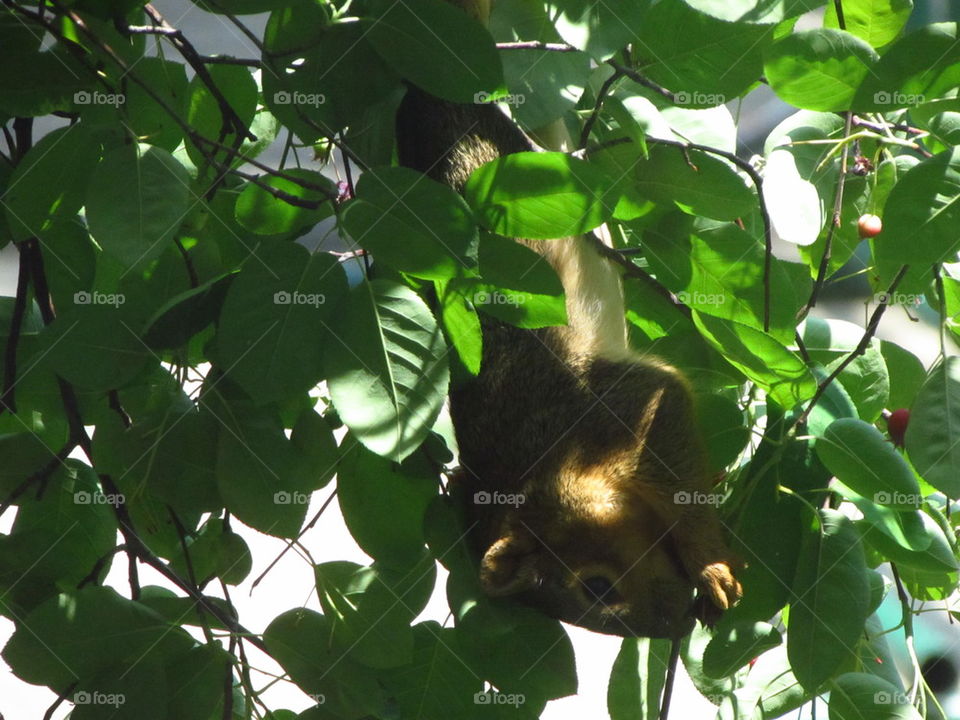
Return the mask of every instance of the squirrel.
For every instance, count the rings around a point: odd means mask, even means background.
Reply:
[[[543,241],[515,239],[542,255],[555,270],[564,287],[568,325],[524,330],[484,316],[480,374],[450,390],[450,408],[462,466],[456,477],[469,506],[467,512],[478,550],[480,586],[488,596],[510,596],[565,622],[612,635],[676,638],[689,632],[696,618],[710,624],[739,598],[742,590],[733,572],[738,563],[726,546],[716,509],[708,504],[679,504],[675,498],[709,491],[710,484],[689,383],[677,368],[629,349],[621,273],[582,236]],[[461,192],[474,169],[505,154],[539,149],[496,105],[448,103],[410,85],[395,119],[399,162]],[[481,492],[520,495],[523,504],[509,505],[468,503]],[[479,21],[486,23],[490,0],[451,0]]]

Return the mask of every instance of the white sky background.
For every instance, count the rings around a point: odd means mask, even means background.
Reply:
[[[245,538],[253,555],[253,569],[245,584],[230,590],[242,624],[254,632],[262,632],[273,618],[285,610],[305,605],[319,610],[310,567],[295,551],[289,551],[251,595],[250,584],[285,547],[285,542],[253,531],[235,519],[231,527]],[[580,689],[578,695],[551,702],[542,716],[546,720],[563,720],[606,716],[606,686],[611,667],[620,645],[620,639],[566,626],[575,646]],[[183,28],[201,53],[219,52],[255,58],[259,53],[229,22],[197,10],[186,0],[161,0],[155,4],[173,26]],[[333,502],[317,525],[301,539],[317,562],[348,559],[365,565],[371,560],[359,549],[346,529],[337,504]],[[40,718],[56,697],[47,689],[22,683],[0,660],[0,710],[5,720],[23,720]],[[878,337],[895,340],[916,353],[928,367],[936,355],[936,335],[929,326],[912,322],[897,307],[885,315]],[[675,686],[671,716],[677,720],[714,717],[715,707],[700,696],[683,673]],[[292,683],[278,683],[264,697],[269,707],[303,710],[312,702]],[[0,255],[0,294],[12,296],[16,285],[16,251],[8,246]],[[441,569],[434,595],[421,618],[444,622],[449,613],[444,592],[445,576]],[[821,304],[814,313],[824,317],[841,317],[862,325],[866,313],[859,306],[847,304]],[[107,582],[128,596],[125,556],[119,555],[113,565]],[[267,657],[248,644],[248,656],[253,665],[277,674],[283,672]],[[307,517],[312,517],[333,490],[334,483],[314,495]],[[141,584],[169,585],[157,573],[141,564]],[[0,617],[0,647],[6,643],[13,631],[13,623]],[[751,106],[764,106],[765,98],[747,100],[742,116],[749,117]],[[0,521],[0,532],[8,532],[14,514],[11,509]],[[64,719],[72,706],[65,702],[52,717]],[[254,32],[260,32],[263,23],[244,19]],[[260,688],[267,679],[254,676],[254,684]],[[272,162],[269,152],[264,161]],[[37,137],[45,131],[39,127]]]

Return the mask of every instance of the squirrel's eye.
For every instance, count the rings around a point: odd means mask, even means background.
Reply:
[[[612,582],[604,576],[594,576],[581,581],[588,594],[601,601],[608,604],[617,600],[617,594]]]

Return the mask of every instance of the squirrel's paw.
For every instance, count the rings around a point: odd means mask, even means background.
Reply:
[[[698,584],[702,591],[712,602],[714,606],[720,610],[726,610],[733,606],[738,601],[742,594],[742,587],[734,575],[733,570],[727,562],[720,561],[709,564],[701,571]]]

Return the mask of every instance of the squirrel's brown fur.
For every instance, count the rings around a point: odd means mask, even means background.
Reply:
[[[522,505],[470,504],[481,554],[480,580],[490,595],[512,595],[565,621],[609,634],[672,637],[688,632],[695,615],[709,620],[741,595],[715,509],[711,505],[677,503],[676,493],[701,494],[710,491],[703,451],[694,422],[691,392],[684,376],[663,362],[633,354],[627,346],[620,276],[582,237],[544,241],[519,240],[547,258],[564,283],[569,321],[565,327],[524,330],[484,317],[482,365],[478,376],[451,391],[451,412],[459,445],[465,496],[484,491],[523,495]],[[397,133],[400,162],[460,191],[477,166],[505,154],[534,150],[528,138],[494,105],[454,105],[411,87],[398,112]],[[693,603],[693,588],[698,587],[705,600]]]

